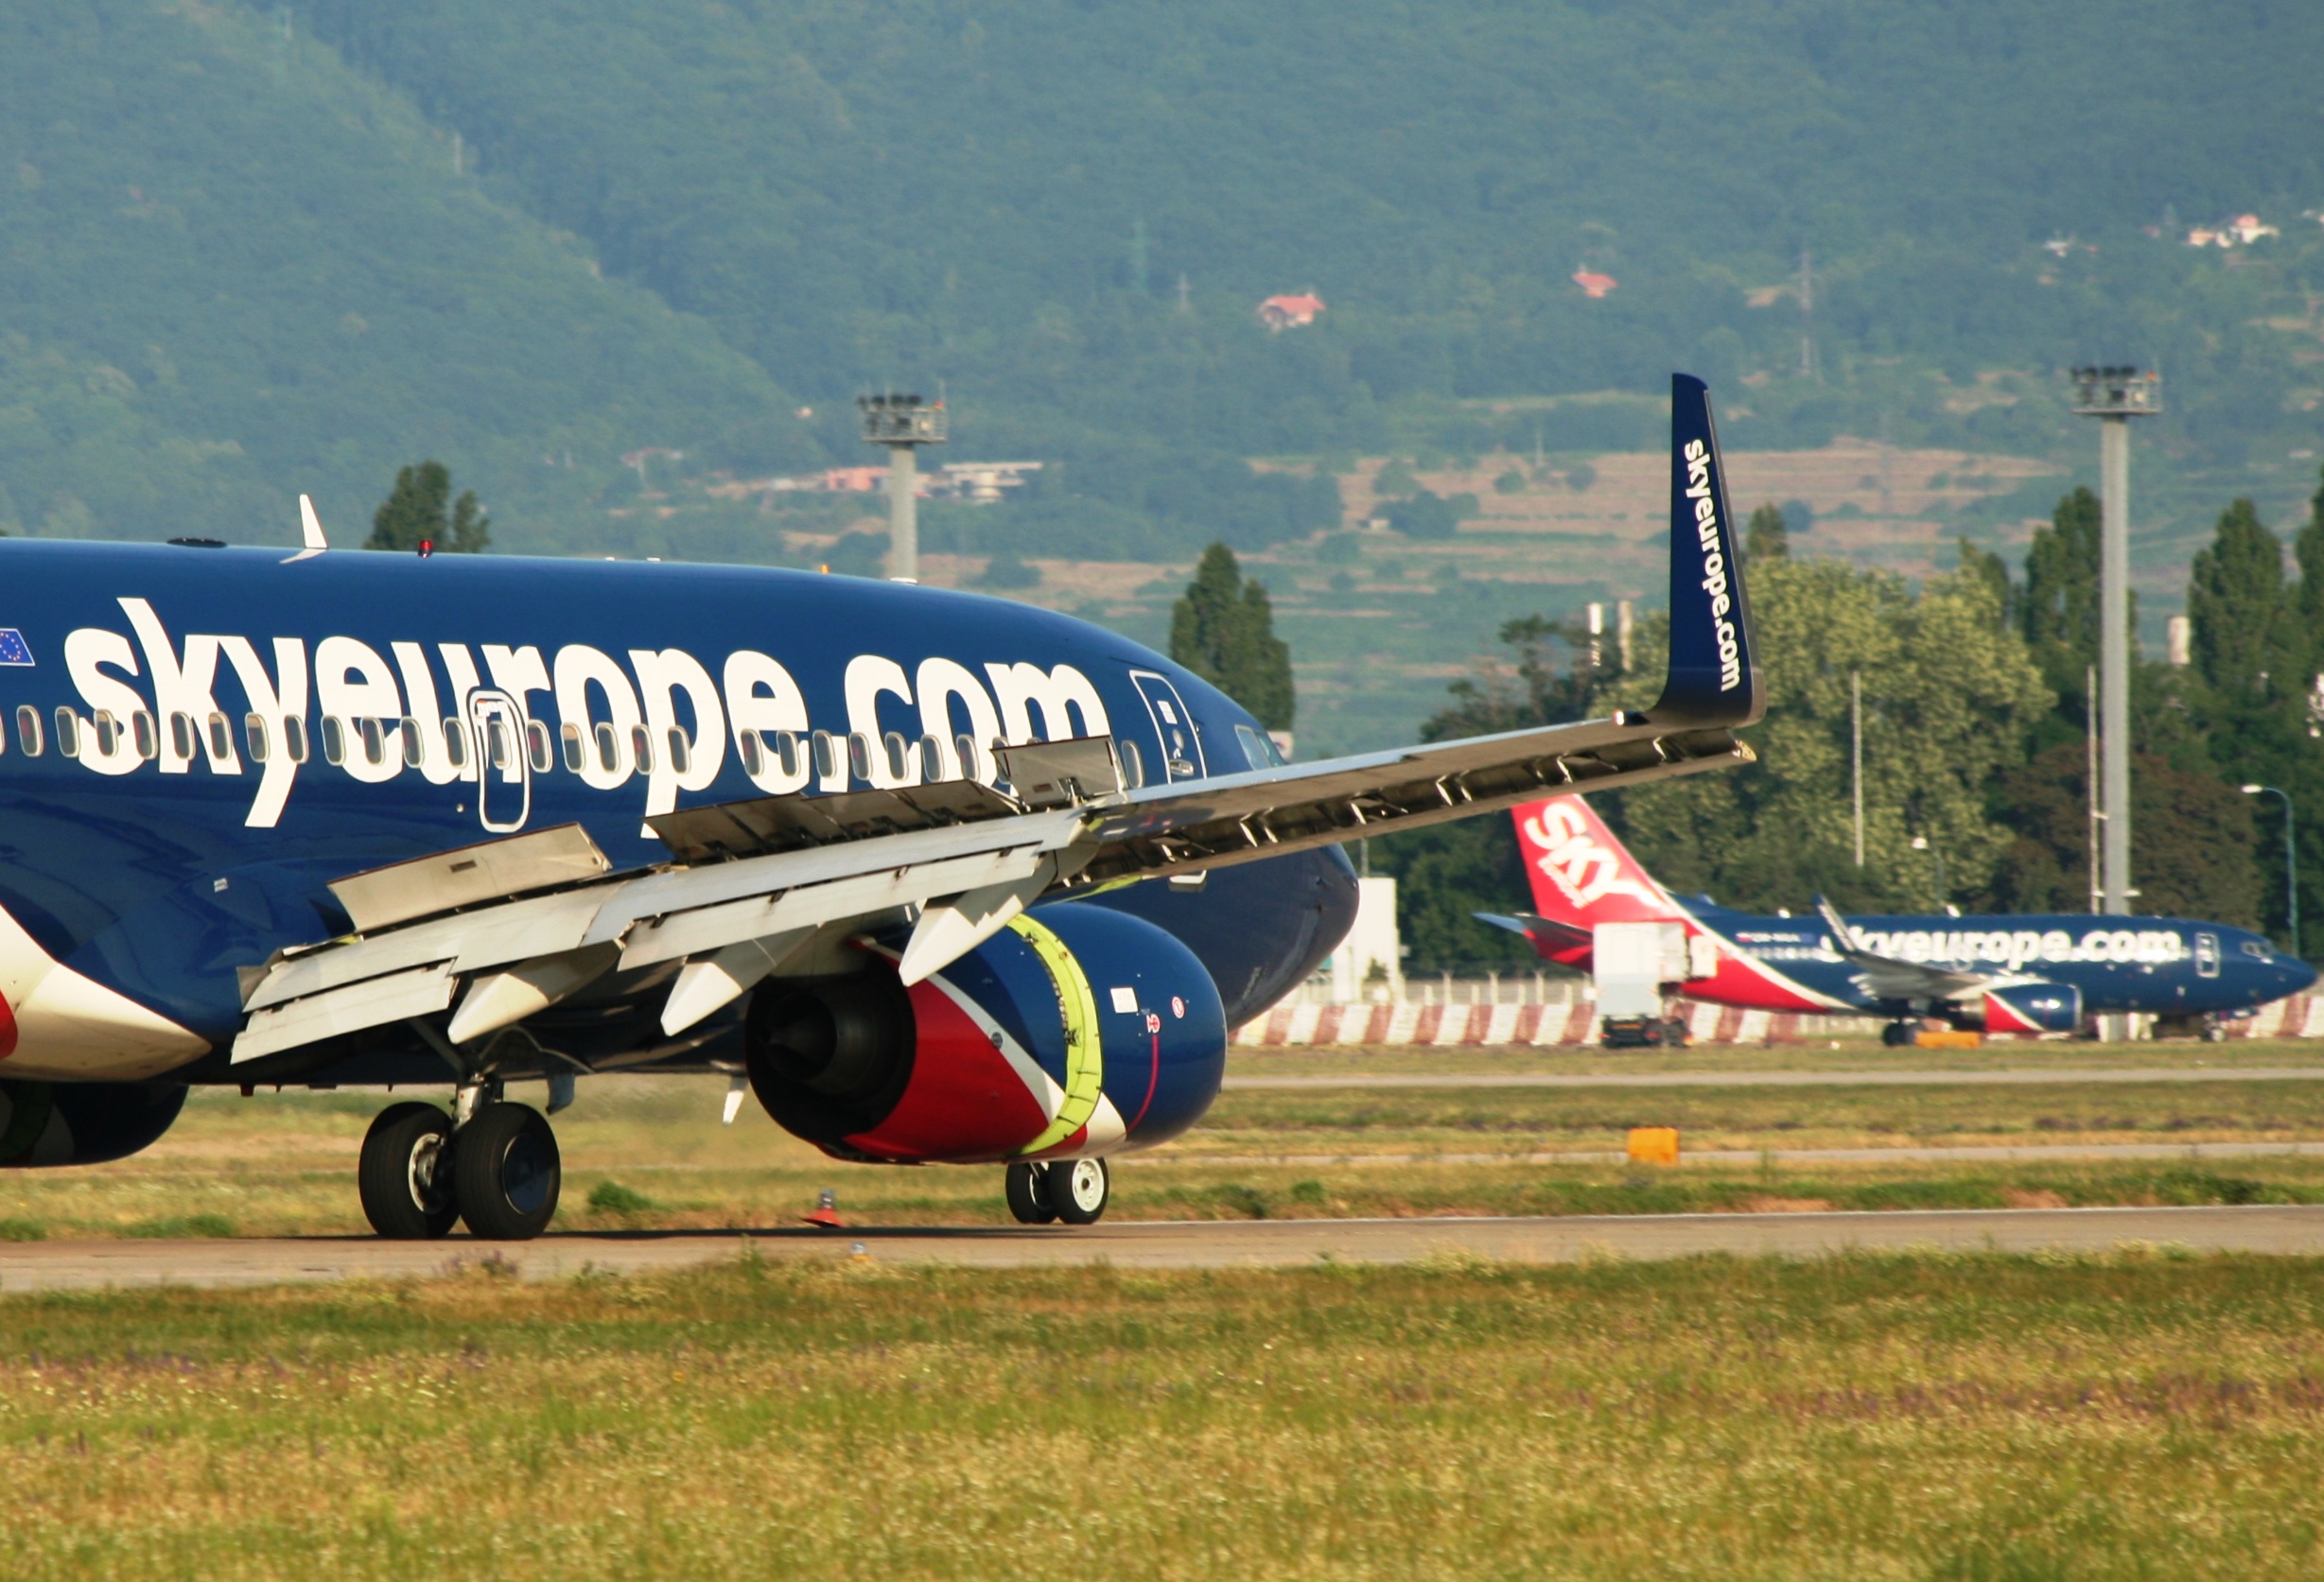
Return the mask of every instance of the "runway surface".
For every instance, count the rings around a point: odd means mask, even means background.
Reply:
[[[1763,1161],[1791,1164],[1925,1162],[2201,1160],[2263,1156],[2324,1156],[2324,1141],[2259,1139],[2248,1141],[1865,1147],[1858,1148],[1739,1150],[1682,1148],[1683,1162],[1756,1165]],[[1577,1150],[1487,1153],[1321,1154],[1234,1155],[1174,1152],[1159,1156],[1178,1164],[1355,1166],[1621,1163],[1629,1160],[1626,1151]]]
[[[1506,1072],[1368,1073],[1297,1075],[1228,1075],[1223,1086],[1228,1090],[1362,1088],[1618,1088],[1870,1086],[1883,1087],[2309,1081],[2324,1080],[2324,1068],[2219,1068],[2000,1069],[1863,1069],[1755,1071],[1689,1070],[1664,1072],[1548,1073]]]
[[[1085,1228],[967,1228],[551,1235],[529,1243],[487,1243],[458,1237],[425,1244],[361,1238],[24,1243],[0,1247],[0,1293],[162,1286],[236,1287],[341,1280],[432,1278],[496,1258],[521,1278],[552,1280],[585,1269],[640,1275],[743,1257],[846,1259],[983,1267],[1107,1265],[1128,1268],[1299,1267],[1325,1260],[1383,1264],[1460,1255],[1537,1264],[1601,1258],[1660,1260],[1709,1253],[1814,1259],[1860,1249],[2097,1253],[2138,1244],[2270,1254],[2324,1255],[2324,1207],[2248,1207],[1244,1222],[1111,1223]]]

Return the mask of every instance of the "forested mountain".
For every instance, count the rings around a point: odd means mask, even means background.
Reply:
[[[1845,431],[1983,450],[2054,450],[2068,424],[2056,396],[1978,381],[2094,356],[2161,362],[2172,381],[2165,446],[2186,465],[2223,468],[2291,448],[2315,397],[2314,284],[2324,245],[2324,117],[2308,78],[2324,50],[2324,8],[2114,0],[2032,11],[1999,0],[1326,4],[687,0],[85,3],[0,16],[0,514],[32,530],[151,533],[160,524],[231,528],[314,486],[341,517],[376,500],[397,465],[432,451],[485,493],[509,548],[604,543],[627,450],[682,450],[681,469],[770,471],[857,458],[847,397],[888,381],[950,394],[958,453],[1032,455],[1052,463],[1008,517],[1015,543],[1068,554],[1184,558],[1214,535],[1252,547],[1323,526],[1333,503],[1319,478],[1249,472],[1244,458],[1533,445],[1575,453],[1651,443],[1660,423],[1647,401],[1581,401],[1499,417],[1462,399],[1655,391],[1674,365],[1720,383],[1730,444],[1805,444]],[[2285,234],[2234,252],[2184,247],[2185,224],[2261,212]],[[1252,316],[1261,297],[1312,287],[1329,305],[1313,326],[1269,335]],[[1811,254],[1816,376],[1799,376],[1801,252]],[[1619,281],[1595,299],[1569,277],[1583,269]]]
[[[965,443],[1076,461],[1044,486],[1256,542],[1297,518],[1237,504],[1230,480],[1189,476],[1190,458],[1383,448],[1426,398],[1658,389],[1673,365],[1722,382],[1798,365],[1797,300],[1770,298],[1811,253],[1822,380],[1777,380],[1727,408],[1731,443],[1810,443],[1887,421],[1900,443],[2049,444],[2062,426],[2057,403],[1963,400],[1979,372],[2116,356],[2165,365],[2183,410],[2173,441],[2217,460],[2279,428],[2298,385],[2280,334],[2248,323],[2305,282],[2185,249],[2181,224],[2259,208],[2291,224],[2324,200],[2324,125],[2309,66],[2324,55],[2324,9],[2287,3],[2205,9],[2135,0],[2032,11],[2002,0],[1669,0],[1629,6],[1459,0],[1405,7],[1196,0],[1169,7],[1021,0],[962,6],[862,1],[571,0],[517,9],[480,0],[319,0],[323,36],[481,147],[496,187],[596,247],[609,269],[705,318],[827,413],[826,440],[849,449],[841,397],[871,382],[948,383]],[[1619,409],[1578,408],[1550,422],[1550,449],[1627,446],[1654,426]],[[1312,329],[1269,337],[1251,318],[1263,296],[1313,287],[1331,306]],[[1594,301],[1567,277],[1582,267],[1620,281]],[[1485,450],[1495,437],[1472,419],[1444,446]]]
[[[456,173],[452,143],[397,94],[345,69],[333,51],[286,36],[274,9],[85,0],[72,5],[0,8],[0,529],[55,534],[147,537],[201,531],[245,541],[296,537],[295,492],[313,491],[341,538],[357,541],[398,463],[432,452],[536,522],[561,506],[585,508],[625,449],[664,434],[714,444],[789,405],[764,369],[638,286],[601,279],[587,250],[491,197],[472,175]],[[778,439],[750,434],[754,452],[782,455]]]

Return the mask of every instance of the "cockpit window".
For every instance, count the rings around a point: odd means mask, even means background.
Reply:
[[[1249,768],[1254,770],[1282,766],[1285,761],[1269,737],[1249,725],[1237,723],[1235,732]]]
[[[2245,940],[2242,946],[2242,949],[2246,954],[2264,961],[2271,958],[2270,948],[2264,942],[2254,940]]]

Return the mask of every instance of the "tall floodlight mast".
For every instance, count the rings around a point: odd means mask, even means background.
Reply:
[[[917,393],[890,393],[858,398],[862,437],[867,443],[886,446],[891,457],[887,482],[891,532],[889,573],[892,580],[917,582],[917,448],[922,444],[941,444],[947,440],[947,414],[942,401],[927,405]]]
[[[2130,664],[2128,531],[2129,420],[2159,413],[2159,375],[2128,367],[2077,367],[2071,372],[2076,388],[2075,413],[2101,420],[2101,529],[2099,692],[2102,836],[2101,897],[2105,912],[2122,915],[2132,911],[2129,703]]]

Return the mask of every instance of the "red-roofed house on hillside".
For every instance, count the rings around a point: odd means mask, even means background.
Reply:
[[[1265,300],[1257,309],[1258,318],[1270,331],[1279,332],[1284,329],[1311,325],[1318,315],[1326,311],[1326,304],[1310,290],[1302,293],[1277,295]]]
[[[1590,270],[1585,268],[1578,269],[1570,278],[1592,299],[1601,299],[1616,288],[1618,282],[1612,276]]]

